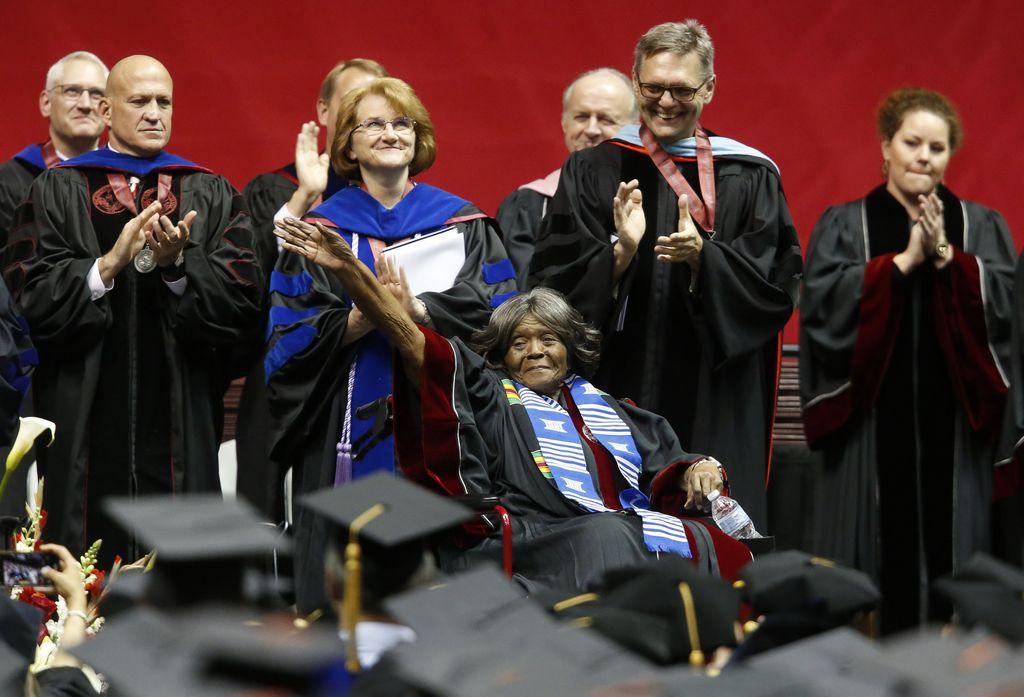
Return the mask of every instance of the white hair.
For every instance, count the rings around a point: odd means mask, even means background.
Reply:
[[[69,61],[77,60],[93,62],[102,70],[104,82],[109,74],[109,70],[100,58],[91,52],[85,51],[75,51],[61,58],[50,67],[46,75],[45,89],[50,90],[54,88],[63,79],[64,67]]]
[[[593,76],[604,76],[616,78],[622,81],[625,87],[630,100],[630,119],[636,119],[638,114],[636,100],[631,80],[623,73],[615,68],[607,67],[599,67],[580,74],[565,88],[562,98],[562,108],[563,114],[567,110],[572,91],[576,84],[585,78]]]

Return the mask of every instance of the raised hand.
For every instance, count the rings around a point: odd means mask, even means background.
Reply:
[[[296,139],[295,158],[295,164],[299,182],[299,186],[305,195],[313,200],[322,195],[326,188],[328,180],[329,164],[329,154],[320,152],[318,143],[319,127],[315,122],[310,121],[303,125]]]
[[[920,226],[922,230],[922,241],[926,256],[934,257],[936,267],[943,268],[952,258],[952,250],[949,245],[944,228],[943,204],[937,193],[933,192],[928,195],[919,195],[918,200],[921,209],[921,213],[915,226]]]
[[[629,252],[635,252],[646,230],[645,214],[642,205],[643,199],[638,180],[634,179],[628,183],[620,182],[617,192],[613,200],[613,216],[616,232],[619,238],[619,244],[624,244]]]
[[[144,228],[146,241],[154,253],[154,262],[161,267],[166,267],[174,263],[183,249],[189,237],[191,225],[197,216],[197,212],[193,210],[188,213],[174,226],[166,215],[152,221],[148,227]]]
[[[133,260],[136,255],[142,250],[147,241],[146,230],[158,216],[162,206],[159,201],[155,201],[126,223],[111,249],[98,260],[98,270],[103,283],[108,286],[116,275]]]
[[[694,271],[700,270],[700,256],[703,246],[703,240],[693,221],[688,208],[688,196],[684,194],[678,198],[679,220],[676,232],[670,235],[658,237],[654,250],[658,261],[673,263],[685,262],[689,264]]]
[[[279,227],[273,233],[282,240],[282,248],[287,251],[298,254],[331,272],[341,271],[349,264],[355,263],[357,260],[350,247],[339,234],[329,230],[319,223],[311,224],[292,218],[287,218],[279,223]]]

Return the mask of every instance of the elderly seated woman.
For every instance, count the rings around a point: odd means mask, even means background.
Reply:
[[[526,588],[584,589],[607,569],[629,565],[659,553],[675,553],[695,560],[710,571],[729,577],[751,557],[743,545],[727,537],[704,520],[680,518],[685,510],[696,511],[713,489],[724,490],[724,471],[714,458],[684,452],[666,419],[606,395],[583,377],[598,362],[599,336],[557,292],[541,288],[508,300],[495,310],[486,328],[474,335],[475,352],[458,339],[448,339],[411,321],[409,310],[414,301],[399,269],[384,267],[375,277],[340,236],[317,224],[288,220],[279,232],[285,250],[299,254],[333,273],[366,317],[387,338],[399,355],[395,379],[395,435],[399,464],[407,477],[449,495],[497,494],[513,516],[516,574]],[[441,559],[449,570],[486,557],[500,559],[501,541],[488,535],[465,550]]]

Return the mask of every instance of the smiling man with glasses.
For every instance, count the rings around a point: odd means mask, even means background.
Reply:
[[[641,123],[624,127],[612,140],[569,157],[539,233],[531,266],[530,283],[558,289],[606,335],[597,385],[610,393],[632,397],[640,407],[665,415],[686,447],[713,455],[729,468],[732,490],[761,531],[766,527],[765,487],[775,395],[778,336],[791,315],[802,266],[798,240],[782,190],[779,171],[767,155],[734,140],[720,137],[699,124],[715,93],[714,49],[706,28],[695,20],[654,26],[637,43],[631,80],[638,102]]]
[[[0,246],[6,243],[7,233],[16,208],[24,199],[33,180],[44,170],[64,160],[95,149],[104,130],[104,124],[97,111],[98,101],[103,97],[108,73],[108,69],[96,55],[85,51],[77,51],[63,57],[51,66],[47,73],[45,85],[39,96],[40,114],[49,121],[49,136],[45,142],[30,145],[19,152],[10,160],[0,165]]]

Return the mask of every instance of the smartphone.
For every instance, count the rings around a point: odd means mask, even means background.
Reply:
[[[44,567],[59,569],[60,565],[58,558],[53,553],[39,552],[22,552],[2,551],[0,555],[0,585],[11,587],[25,587],[50,588],[53,584],[41,573]]]

